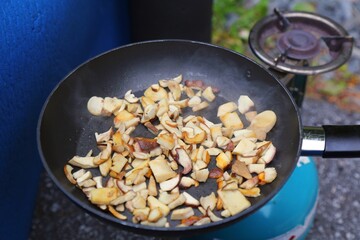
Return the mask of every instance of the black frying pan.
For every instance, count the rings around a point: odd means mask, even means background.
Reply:
[[[179,236],[190,234],[196,234],[230,224],[247,216],[262,206],[274,196],[284,184],[296,166],[297,160],[301,153],[301,149],[303,132],[299,112],[291,96],[284,86],[270,73],[266,69],[244,56],[220,47],[198,42],[170,40],[163,40],[132,44],[111,51],[97,57],[83,64],[67,76],[53,91],[47,100],[41,113],[38,128],[38,141],[39,151],[44,165],[50,176],[61,190],[73,201],[91,214],[125,229],[148,235]],[[218,105],[226,101],[236,101],[241,94],[249,95],[255,103],[258,111],[270,109],[277,113],[278,120],[275,127],[268,135],[267,139],[271,140],[277,148],[276,159],[269,165],[277,168],[278,178],[272,183],[261,187],[262,193],[260,197],[249,199],[253,206],[234,216],[230,217],[218,222],[200,226],[194,226],[183,228],[160,228],[135,224],[130,221],[122,221],[92,205],[83,193],[66,179],[63,168],[67,161],[75,155],[84,155],[91,149],[96,149],[94,133],[105,131],[112,125],[112,118],[100,117],[94,117],[88,112],[86,107],[88,99],[92,96],[114,96],[122,98],[127,90],[131,89],[137,95],[148,87],[159,80],[174,77],[182,73],[185,79],[200,79],[210,85],[218,87],[220,91],[216,102],[208,109],[198,112],[213,121],[218,122],[215,113]],[[206,183],[204,187],[190,190],[191,194],[198,198],[202,195],[216,190],[215,184]]]

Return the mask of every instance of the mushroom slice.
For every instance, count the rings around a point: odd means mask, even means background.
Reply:
[[[203,218],[204,217],[194,216],[190,216],[189,218],[183,219],[181,221],[181,225],[179,225],[176,227],[182,226],[182,227],[194,225],[193,224],[196,222]]]
[[[182,148],[177,148],[175,149],[177,154],[176,156],[178,156],[175,158],[177,161],[183,168],[182,174],[186,174],[190,172],[192,169],[192,162],[189,156],[186,151]]]
[[[231,159],[229,159],[228,155],[221,151],[219,155],[216,158],[216,166],[221,169],[223,170],[226,169],[229,165],[231,161]]]
[[[229,128],[234,130],[238,130],[243,128],[244,126],[240,118],[236,112],[229,112],[220,116],[220,119],[222,123],[223,123],[226,128]]]
[[[231,169],[232,172],[247,179],[251,179],[252,177],[252,176],[248,168],[245,163],[240,161],[236,160],[232,166]]]
[[[70,159],[68,163],[74,166],[76,166],[85,169],[90,168],[94,168],[98,166],[94,163],[94,157],[85,157],[75,156],[71,159]]]
[[[159,131],[151,122],[145,122],[144,125],[149,131],[155,135],[157,135]]]
[[[177,82],[173,80],[168,80],[167,86],[172,94],[175,101],[181,100],[180,99],[181,95],[181,91],[180,84]]]
[[[147,105],[144,109],[144,111],[142,115],[141,122],[142,123],[144,123],[153,119],[157,116],[156,115],[158,109],[157,104],[151,104]]]
[[[221,148],[225,147],[230,143],[230,139],[226,137],[222,136],[220,136],[216,138],[216,142],[217,146]]]
[[[144,93],[144,96],[150,99],[155,102],[157,102],[163,99],[167,98],[167,92],[164,88],[160,87],[161,86],[155,88],[151,86],[152,87],[147,88]]]
[[[268,167],[270,168],[265,168],[264,172],[259,174],[259,177],[258,175],[260,182],[261,183],[270,183],[275,180],[276,176],[277,178],[277,173],[275,168],[273,167]]]
[[[90,113],[96,116],[98,116],[102,115],[103,112],[104,100],[103,98],[95,96],[94,96],[90,98],[87,103],[87,108]]]
[[[200,103],[195,105],[192,107],[192,111],[195,112],[202,110],[208,107],[209,106],[208,102],[204,101]]]
[[[76,184],[76,181],[71,173],[73,169],[73,167],[67,164],[64,167],[64,171],[65,175],[69,181],[73,184]]]
[[[174,172],[168,164],[168,163],[163,156],[160,156],[155,159],[150,161],[149,164],[150,167],[157,182],[160,183],[167,180],[171,178],[173,178],[177,175],[175,171]]]
[[[112,97],[105,97],[104,99],[103,110],[110,113],[113,113],[119,110],[123,104],[124,101],[115,97],[111,98]]]
[[[201,170],[202,169],[207,168],[208,165],[203,161],[201,160],[197,160],[194,165],[193,168],[195,171]]]
[[[202,218],[193,224],[194,226],[198,226],[210,223],[211,221],[212,220],[208,217],[203,217],[205,218]]]
[[[187,192],[183,192],[182,194],[185,198],[185,200],[184,204],[188,206],[194,207],[198,207],[200,204],[200,202],[188,193]]]
[[[257,134],[258,136],[258,132],[261,131],[267,133],[273,128],[276,123],[277,119],[276,115],[273,111],[269,110],[266,110],[256,115],[252,121],[248,129],[254,130]]]
[[[126,92],[124,98],[127,102],[132,103],[136,103],[140,100],[133,94],[132,95],[132,90],[130,90]]]
[[[249,197],[256,197],[260,196],[260,188],[256,187],[255,188],[247,189],[245,189],[239,188],[239,190],[244,196]]]
[[[217,192],[219,196],[223,202],[224,209],[228,210],[232,216],[242,211],[251,206],[251,204],[244,196],[240,191],[236,190],[226,191],[218,190]]]
[[[143,152],[148,153],[152,150],[160,146],[158,144],[156,139],[148,138],[137,137],[135,138],[134,139],[135,143],[134,145],[135,151]]]
[[[123,154],[114,153],[112,157],[112,167],[111,165],[110,170],[115,171],[113,172],[119,173],[121,172],[128,161],[129,160],[122,155]]]
[[[265,164],[251,164],[247,165],[247,166],[250,173],[258,173],[258,174],[264,171],[265,167]]]
[[[265,151],[261,157],[259,158],[258,163],[264,163],[266,164],[270,163],[273,159],[275,155],[276,151],[276,149],[274,145],[272,144],[270,144],[268,148]]]
[[[140,224],[145,225],[159,227],[165,227],[167,224],[167,218],[165,217],[160,218],[157,222],[144,221],[141,221]]]
[[[132,186],[129,186],[125,184],[124,180],[117,180],[116,183],[117,187],[124,193],[126,193],[130,191],[132,191],[133,187],[132,189]]]
[[[238,100],[238,109],[240,113],[244,114],[251,110],[255,105],[253,101],[246,95],[240,95],[239,99]]]
[[[175,200],[179,197],[179,192],[175,192],[171,191],[170,193],[165,191],[164,192],[160,192],[158,200],[167,205],[174,201]]]
[[[193,107],[201,103],[202,101],[200,97],[198,96],[194,96],[190,98],[188,102],[188,106],[191,107]]]
[[[210,127],[210,131],[211,137],[213,141],[217,141],[215,140],[219,137],[222,137],[223,136],[222,134],[222,130],[221,132],[222,125],[220,124],[215,124],[211,126]]]
[[[163,148],[170,150],[174,148],[175,144],[175,140],[173,136],[174,135],[170,133],[166,133],[158,136],[156,140],[159,145]]]
[[[219,217],[214,214],[212,210],[209,209],[211,208],[207,208],[206,211],[206,215],[210,217],[208,218],[210,218],[212,222],[216,222],[221,220],[223,219]]]
[[[133,114],[124,109],[124,110],[121,111],[117,113],[117,114],[114,119],[114,124],[116,128],[120,128],[119,127],[121,123],[125,123],[137,117]]]
[[[197,170],[198,171],[193,171],[193,173],[191,175],[193,178],[199,182],[206,182],[207,178],[208,180],[209,172],[209,171],[206,167],[205,169]]]
[[[170,208],[166,205],[154,197],[152,196],[148,196],[147,200],[148,206],[151,208],[149,209],[159,208],[161,211],[164,217],[168,215],[170,211]]]
[[[85,188],[92,187],[96,186],[96,182],[92,179],[89,179],[82,181],[78,183],[78,186],[81,188]]]
[[[180,220],[188,218],[194,215],[194,211],[192,207],[185,207],[187,208],[182,208],[174,210],[173,211],[170,218],[172,219],[170,220]]]
[[[145,107],[151,104],[155,104],[155,102],[151,99],[145,96],[141,96],[143,97],[140,97],[140,101],[143,108],[145,109]]]
[[[158,185],[160,185],[160,189],[164,191],[170,191],[176,187],[177,187],[180,181],[180,174],[179,174],[173,178],[170,179],[162,182]]]
[[[183,176],[180,181],[179,186],[180,188],[185,189],[190,187],[194,185],[195,186],[197,186],[199,183],[195,180],[194,179],[189,177]]]
[[[214,148],[209,148],[204,151],[207,151],[208,152],[210,156],[216,156],[220,154],[222,152],[223,152],[221,149],[213,147]]]
[[[252,178],[247,180],[240,185],[240,188],[249,189],[253,188],[253,187],[257,186],[258,182],[259,184],[259,180],[258,176],[256,176]]]
[[[246,138],[245,138],[240,141],[232,152],[234,154],[244,156],[248,154],[253,152],[256,148],[256,144],[250,140]]]
[[[168,123],[172,123],[172,121],[167,113],[165,113],[161,116],[160,121],[161,125],[168,131],[171,133],[174,133],[176,136],[181,138],[182,137],[182,133],[181,132],[177,127],[171,126],[173,125]],[[174,124],[176,124],[175,121]]]
[[[137,195],[131,200],[132,204],[132,206],[136,209],[142,209],[146,207],[146,199],[143,198],[140,194],[141,193],[137,193]]]
[[[228,102],[224,104],[223,104],[218,107],[217,117],[219,117],[225,115],[226,113],[230,113],[235,111],[238,107],[237,107],[236,103],[232,102]]]
[[[99,143],[103,143],[109,141],[111,138],[113,134],[113,131],[112,126],[108,131],[98,134],[96,131],[95,135],[96,141],[99,145]]]
[[[253,121],[253,120],[257,114],[257,111],[250,111],[246,113],[245,112],[245,117],[249,122]]]
[[[127,218],[127,217],[114,209],[113,206],[109,205],[108,204],[108,208],[109,212],[110,212],[117,218],[122,220],[126,220]]]
[[[179,197],[172,202],[168,204],[168,206],[171,210],[179,206],[180,206],[185,203],[186,199],[186,197],[182,194],[180,194]]]
[[[216,168],[211,169],[209,174],[209,178],[215,178],[215,179],[219,178],[223,176],[223,170],[219,169],[221,168],[214,167]]]
[[[90,193],[90,201],[94,204],[103,205],[101,204],[109,205],[112,201],[118,197],[120,193],[118,189],[119,188],[112,187],[110,188],[101,188],[93,189]]]
[[[237,190],[238,188],[238,181],[236,180],[232,180],[228,181],[223,185],[221,189],[224,191],[233,190]]]
[[[132,213],[137,221],[143,221],[147,220],[148,216],[150,212],[150,208],[148,207],[146,207],[142,209],[134,209],[134,211]]]
[[[155,180],[153,176],[150,176],[148,185],[149,195],[153,196],[157,196],[158,192],[157,191],[157,186]]]
[[[160,208],[156,207],[156,208],[151,209],[148,216],[147,220],[150,222],[156,222],[161,218],[163,217],[163,214]]]
[[[123,195],[119,196],[116,198],[110,201],[110,204],[113,205],[117,205],[125,203],[134,199],[137,195],[134,191],[130,191],[128,192]]]
[[[210,195],[203,197],[200,198],[200,203],[203,208],[206,209],[214,210],[215,207],[217,202],[217,199],[214,192],[213,191]]]
[[[214,94],[211,86],[209,86],[202,92],[202,96],[208,101],[211,102],[216,98],[215,94]]]

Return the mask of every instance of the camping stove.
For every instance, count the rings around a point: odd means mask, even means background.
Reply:
[[[273,14],[257,22],[250,32],[249,41],[250,47],[253,52],[270,71],[286,85],[299,107],[301,106],[305,92],[307,76],[324,73],[336,69],[346,62],[351,55],[353,40],[340,25],[325,17],[310,13],[302,12],[288,12],[282,13],[276,9]],[[310,230],[314,219],[318,198],[318,177],[316,165],[311,157],[300,157],[297,166],[288,181],[275,197],[264,206],[248,217],[226,228],[200,236],[193,239],[304,239]]]

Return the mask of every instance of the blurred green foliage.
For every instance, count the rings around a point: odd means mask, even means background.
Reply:
[[[255,4],[249,6],[249,1],[243,0],[214,0],[213,9],[213,37],[212,42],[215,44],[226,47],[239,52],[244,53],[247,48],[247,43],[249,31],[256,22],[267,15],[268,9],[268,0],[260,0]]]

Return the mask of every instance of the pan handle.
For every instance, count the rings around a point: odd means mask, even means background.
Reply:
[[[325,125],[321,127],[304,127],[303,135],[302,150],[301,155],[306,156],[321,156],[324,158],[351,158],[360,157],[360,125]]]

